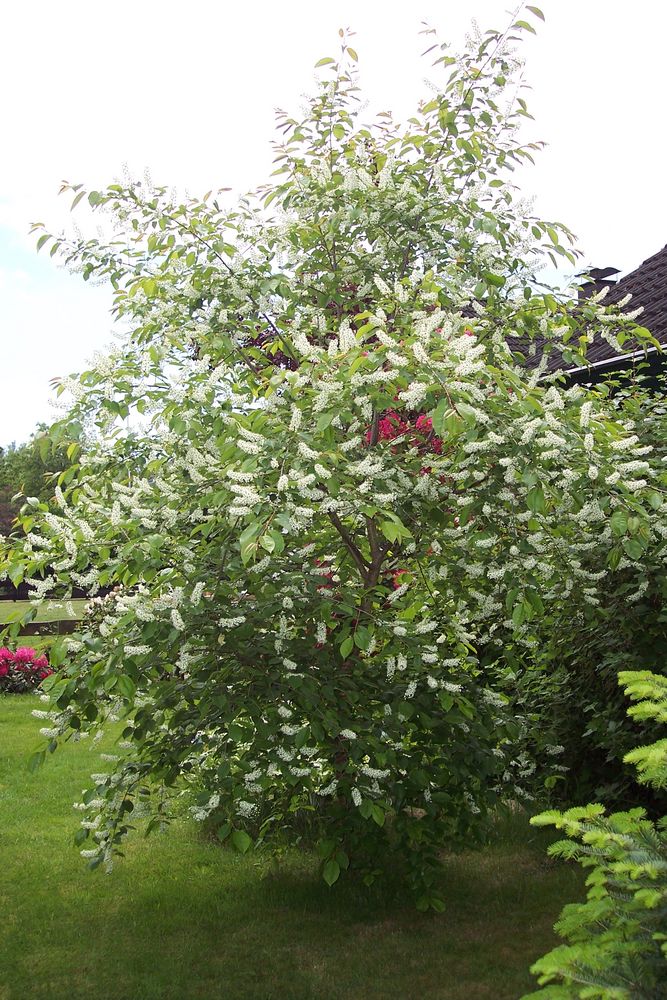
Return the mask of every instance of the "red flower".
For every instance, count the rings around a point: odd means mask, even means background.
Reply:
[[[421,414],[417,419],[415,425],[418,431],[425,434],[430,432],[432,429],[432,419],[424,414]]]
[[[378,423],[378,440],[391,440],[405,433],[408,429],[408,425],[395,410],[388,410]],[[365,438],[368,444],[371,440],[372,430],[370,427],[366,432]]]

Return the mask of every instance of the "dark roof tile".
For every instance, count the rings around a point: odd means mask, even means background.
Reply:
[[[608,302],[616,302],[628,294],[632,294],[632,299],[626,308],[633,310],[641,306],[645,309],[637,321],[648,329],[659,342],[667,345],[667,245],[657,253],[645,261],[635,270],[617,282],[608,297]]]

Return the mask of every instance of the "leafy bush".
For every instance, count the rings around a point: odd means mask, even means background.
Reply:
[[[30,647],[18,647],[13,653],[8,647],[0,647],[0,693],[22,693],[33,690],[41,684],[53,671],[49,666],[47,657]]]
[[[574,859],[589,869],[587,902],[566,906],[555,928],[568,943],[558,947],[537,962],[532,970],[546,986],[523,1000],[656,1000],[667,997],[667,816],[654,824],[641,807],[607,816],[602,805],[591,805],[562,812],[548,811],[531,820],[536,825],[554,825],[565,832],[570,839],[553,844],[549,852],[556,857]],[[627,713],[637,720],[667,723],[667,679],[646,671],[624,671],[618,676],[627,693],[636,703]],[[629,752],[624,759],[636,767],[639,781],[663,791],[667,785],[667,738]]]
[[[638,785],[633,770],[621,767],[624,756],[637,744],[637,725],[626,713],[626,703],[617,681],[620,669],[647,670],[655,663],[667,663],[667,579],[664,572],[664,545],[645,549],[638,561],[626,557],[639,525],[626,511],[616,513],[610,529],[622,542],[624,557],[605,547],[594,549],[586,556],[587,569],[600,575],[594,602],[573,602],[560,608],[550,607],[549,614],[536,624],[534,649],[508,644],[487,650],[486,669],[496,669],[500,678],[505,677],[515,712],[531,719],[527,735],[537,767],[536,778],[548,781],[552,758],[543,750],[547,746],[561,746],[560,763],[564,765],[553,788],[554,804],[597,799],[620,809],[641,803],[653,811],[657,806],[653,789]],[[634,375],[631,389],[614,386],[610,403],[636,438],[657,484],[667,486],[664,459],[667,454],[667,375],[650,380]],[[662,503],[658,496],[650,498],[652,503]]]

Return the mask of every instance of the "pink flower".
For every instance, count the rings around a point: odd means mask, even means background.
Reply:
[[[14,661],[18,663],[23,663],[23,664],[31,662],[36,658],[37,654],[35,649],[28,647],[18,647],[14,654]]]
[[[34,666],[39,668],[43,668],[48,667],[48,661],[46,656],[42,654],[33,661]]]
[[[0,647],[0,661],[7,660],[12,662],[14,658],[14,654],[6,647]]]
[[[9,671],[9,667],[7,663],[3,661],[0,661],[0,677],[8,675]]]

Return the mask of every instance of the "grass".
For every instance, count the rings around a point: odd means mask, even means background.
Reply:
[[[34,621],[39,623],[66,620],[77,620],[82,616],[83,608],[86,603],[86,599],[73,599],[70,604],[75,614],[69,613],[65,605],[71,602],[46,602],[37,609],[37,614]],[[0,625],[15,621],[33,606],[30,601],[0,600]]]
[[[74,599],[70,602],[48,602],[38,607],[34,623],[47,623],[66,620],[78,620],[82,617],[86,599]],[[0,627],[15,621],[33,606],[30,601],[15,601],[3,599],[0,603]],[[47,653],[50,646],[56,637],[52,635],[28,634],[23,634],[9,644],[13,646],[20,645],[28,646]],[[74,613],[68,611],[68,606]]]
[[[100,769],[97,754],[84,742],[60,749],[39,773],[28,775],[24,760],[40,738],[29,711],[38,704],[34,695],[0,697],[0,911],[3,916],[0,937],[0,1000],[254,1000],[516,1000],[535,986],[528,966],[554,944],[552,925],[563,904],[582,895],[579,870],[545,860],[545,836],[518,820],[485,850],[449,856],[444,863],[447,909],[443,915],[421,915],[389,888],[370,893],[349,881],[330,890],[316,878],[313,858],[293,853],[276,869],[261,855],[240,856],[204,839],[188,820],[177,821],[167,833],[147,839],[135,835],[111,876],[88,871],[72,844],[77,815],[71,808],[92,771]]]

